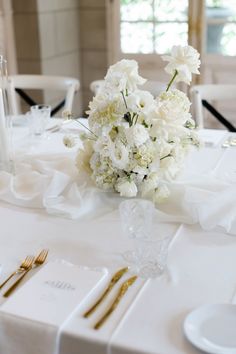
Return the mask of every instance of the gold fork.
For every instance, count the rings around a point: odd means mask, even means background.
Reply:
[[[23,272],[28,269],[28,268],[30,265],[32,261],[32,257],[34,256],[27,256],[23,261],[17,270],[15,271],[6,279],[0,284],[0,290],[13,276]]]
[[[103,293],[93,306],[88,310],[86,312],[83,316],[83,317],[87,318],[96,310],[99,305],[105,298],[110,292],[114,286],[119,280],[129,269],[130,268],[126,267],[119,270],[113,275],[111,280],[107,287]]]
[[[41,251],[36,258],[32,257],[33,258],[31,263],[29,266],[23,273],[12,285],[3,295],[4,297],[8,297],[15,289],[28,272],[34,267],[34,268],[41,265],[45,262],[46,259],[48,254],[48,250],[46,249],[45,249]]]
[[[110,307],[106,312],[94,326],[94,329],[99,329],[103,324],[116,308],[119,303],[124,295],[127,291],[130,286],[136,281],[137,277],[138,276],[133,276],[127,280],[122,284],[116,297],[114,301]]]

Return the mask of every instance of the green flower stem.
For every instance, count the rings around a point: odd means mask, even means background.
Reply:
[[[125,97],[123,91],[121,91],[122,96],[125,104],[126,109],[128,109],[128,108]],[[127,97],[127,94],[126,95]]]
[[[169,154],[161,158],[159,159],[162,160],[168,157],[171,157],[173,155]]]
[[[167,89],[166,87],[166,92],[168,92],[168,90],[169,90],[171,86],[178,74],[178,72],[176,69],[172,78],[168,84]]]
[[[81,125],[86,129],[97,138],[99,137],[91,130],[78,120],[76,119],[74,119],[77,123]]]

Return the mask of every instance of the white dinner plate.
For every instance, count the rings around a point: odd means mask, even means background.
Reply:
[[[213,304],[200,307],[191,312],[186,318],[183,326],[185,334],[189,341],[198,348],[208,353],[215,354],[236,354],[236,305],[232,304]]]

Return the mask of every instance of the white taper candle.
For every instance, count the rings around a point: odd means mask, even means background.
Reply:
[[[6,120],[4,106],[2,89],[0,89],[0,162],[3,163],[3,164],[8,162],[9,160],[9,142],[7,130],[6,125]]]

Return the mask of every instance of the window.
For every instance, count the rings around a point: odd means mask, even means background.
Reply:
[[[225,55],[232,56],[236,55],[236,0],[206,0],[206,16],[207,28],[206,49],[207,53],[212,53],[221,54]]]
[[[189,24],[200,22],[205,22],[205,31],[202,32],[205,34],[205,45],[204,52],[211,54],[220,54],[228,56],[236,56],[236,0],[205,0],[204,7],[205,20],[198,18],[196,13],[192,12],[190,18],[188,18],[189,8],[196,7],[196,5],[201,6],[202,0],[177,0],[119,0],[119,10],[120,16],[119,21],[120,45],[120,49],[122,53],[162,54],[168,52],[174,44],[179,44],[184,45],[188,43],[188,38]]]
[[[174,44],[187,44],[188,36],[188,0],[144,0],[120,0],[120,37],[121,51],[124,53],[142,53],[146,54],[157,53],[161,54],[169,51]]]

